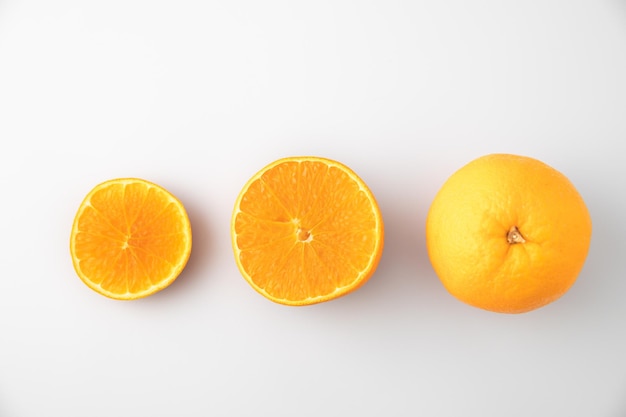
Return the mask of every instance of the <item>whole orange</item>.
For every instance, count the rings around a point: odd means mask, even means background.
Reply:
[[[565,294],[575,282],[586,260],[591,239],[592,225],[590,214],[581,196],[569,179],[557,170],[534,158],[508,154],[490,154],[476,159],[461,168],[448,178],[436,195],[428,212],[426,223],[426,239],[428,254],[435,272],[449,293],[467,304],[490,311],[505,313],[523,313],[545,306]]]

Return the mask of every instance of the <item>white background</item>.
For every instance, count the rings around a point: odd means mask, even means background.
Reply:
[[[624,243],[626,103],[626,2],[622,0],[439,1],[357,0],[278,1],[0,0],[0,417],[199,416],[563,416],[626,417],[626,248]],[[424,221],[434,194],[451,173],[475,157],[492,152],[518,153],[539,158],[569,176],[587,202],[595,226],[590,253],[578,281],[564,297],[547,307],[522,315],[494,314],[461,304],[444,290],[432,269],[425,250]],[[254,292],[240,276],[232,256],[229,225],[233,202],[247,178],[276,158],[309,153],[339,160],[354,169],[368,184],[379,201],[386,225],[386,247],[376,275],[359,291],[325,304],[298,308],[276,305]],[[193,224],[194,244],[188,267],[170,288],[145,299],[125,303],[104,298],[83,285],[73,270],[68,249],[71,224],[79,204],[92,187],[106,179],[135,175],[163,185],[183,201]]]

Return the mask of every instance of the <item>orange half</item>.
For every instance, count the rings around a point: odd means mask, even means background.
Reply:
[[[110,298],[128,300],[146,297],[169,286],[178,276],[185,266],[190,255],[192,242],[190,222],[182,203],[164,188],[145,180],[134,178],[122,178],[107,181],[98,185],[90,191],[81,204],[75,217],[71,231],[70,250],[73,265],[80,279],[93,290]]]
[[[236,199],[231,225],[232,242],[236,263],[242,275],[255,290],[270,300],[285,305],[308,305],[331,300],[349,293],[362,286],[373,274],[379,262],[383,248],[383,222],[380,210],[370,189],[350,168],[336,161],[319,157],[304,156],[279,159],[263,168],[247,182]]]

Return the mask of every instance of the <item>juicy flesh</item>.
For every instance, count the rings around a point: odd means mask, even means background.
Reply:
[[[118,184],[94,193],[82,212],[78,221],[75,248],[81,271],[92,283],[111,293],[138,293],[160,285],[176,273],[188,242],[178,206],[169,196],[155,188],[147,188],[142,184]]]
[[[338,168],[315,162],[295,162],[276,166],[251,184],[241,201],[235,224],[240,262],[258,288],[278,299],[302,300],[327,295],[353,284],[369,266],[376,249],[378,229],[377,220],[370,200],[366,192],[349,176]]]

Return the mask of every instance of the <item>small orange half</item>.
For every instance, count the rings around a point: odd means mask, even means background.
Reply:
[[[192,238],[190,223],[183,204],[164,188],[143,179],[131,178],[121,178],[103,182],[91,190],[80,205],[72,226],[70,242],[70,252],[74,267],[81,280],[94,291],[113,299],[130,300],[148,296],[169,286],[178,276],[186,265],[191,252]]]
[[[323,157],[301,156],[280,159],[264,167],[247,182],[236,199],[231,225],[232,242],[236,263],[245,280],[259,293],[274,302],[293,306],[314,304],[334,299],[354,291],[365,283],[377,268],[383,249],[383,219],[374,196],[363,180],[344,164]]]

